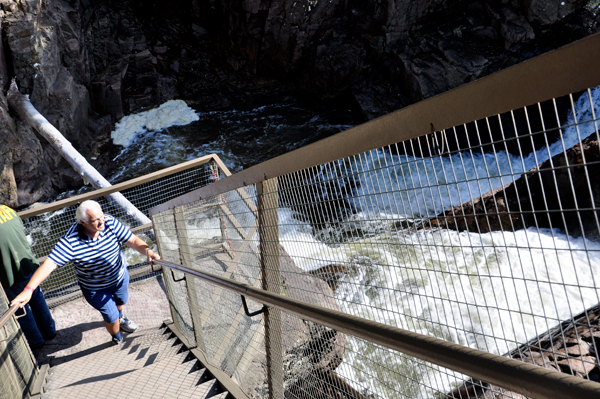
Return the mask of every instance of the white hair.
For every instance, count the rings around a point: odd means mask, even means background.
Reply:
[[[97,209],[101,210],[101,208],[100,204],[95,201],[91,200],[87,200],[83,202],[82,202],[77,209],[76,212],[75,218],[78,223],[85,222],[87,223],[89,220],[87,213],[88,210],[93,209]]]

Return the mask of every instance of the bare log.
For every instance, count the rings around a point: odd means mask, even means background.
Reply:
[[[20,117],[28,123],[52,145],[72,166],[81,176],[84,180],[90,183],[94,188],[98,189],[112,186],[93,166],[91,166],[87,161],[55,127],[47,121],[45,117],[39,113],[31,103],[29,97],[20,93],[14,79],[13,78],[7,95],[8,103],[11,108],[18,113]],[[113,193],[108,196],[113,203],[124,211],[128,216],[141,225],[151,223],[151,220],[126,199],[121,193]]]

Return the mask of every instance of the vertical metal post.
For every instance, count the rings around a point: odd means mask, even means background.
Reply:
[[[168,276],[167,268],[163,268],[162,266],[159,266],[162,271],[162,276],[164,283],[169,304],[171,317],[173,322],[175,322],[175,315],[177,311],[173,303],[172,299],[173,295],[169,287]],[[165,256],[165,252],[161,251],[161,242],[159,233],[160,229],[160,223],[156,221],[159,220],[159,215],[152,215],[152,229],[155,233],[155,242],[158,248],[158,252],[163,260]],[[154,266],[152,266],[152,270],[154,271]]]
[[[194,335],[197,347],[205,353],[206,353],[202,337],[202,328],[201,315],[199,310],[198,297],[196,287],[196,279],[191,278],[186,280],[186,285],[188,293],[188,303],[194,331]],[[179,244],[182,265],[193,269],[193,258],[188,238],[183,206],[175,207],[175,219]]]
[[[279,257],[278,204],[277,178],[263,181],[256,184],[258,204],[260,247],[261,270],[263,285],[263,289],[279,294],[281,293],[281,283]],[[284,395],[283,382],[283,361],[281,311],[270,306],[264,317],[265,329],[265,346],[266,352],[269,394],[269,399],[283,399]]]
[[[220,220],[221,238],[223,243],[227,243],[228,238],[227,237],[226,227],[225,222],[224,216],[222,211],[219,207],[220,218],[218,219]],[[219,179],[219,170],[218,166],[215,161],[209,162],[209,168],[213,177],[216,183]],[[222,195],[219,200],[223,204]]]

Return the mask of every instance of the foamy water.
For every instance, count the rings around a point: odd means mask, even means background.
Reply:
[[[372,151],[355,160],[348,172],[360,177],[359,187],[353,195],[354,207],[362,210],[336,225],[329,226],[330,232],[322,235],[289,208],[280,211],[280,241],[299,267],[309,271],[333,264],[349,266],[348,273],[334,293],[344,312],[497,354],[504,354],[600,301],[600,244],[567,236],[561,230],[537,229],[479,234],[446,230],[407,232],[398,229],[398,222],[417,217],[429,217],[517,179],[522,173],[580,142],[597,130],[594,122],[573,126],[578,122],[592,119],[587,92],[576,103],[576,116],[570,113],[556,142],[524,157],[519,157],[503,152],[480,154],[464,153],[429,159]],[[407,357],[398,356],[359,339],[348,337],[345,359],[338,371],[360,391],[395,399],[399,393],[408,397],[430,398],[440,392],[449,392],[466,376]],[[350,242],[339,241],[331,243],[318,240],[315,236],[340,237],[339,230],[360,231],[366,238]],[[600,88],[591,90],[597,116],[600,109]]]
[[[123,117],[115,126],[115,130],[110,134],[114,144],[126,147],[130,145],[137,136],[148,131],[159,131],[171,126],[182,125],[186,125],[199,119],[197,113],[192,109],[182,100],[171,100],[164,103],[157,108]]]

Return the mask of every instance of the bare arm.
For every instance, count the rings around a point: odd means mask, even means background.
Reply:
[[[31,298],[33,292],[57,267],[56,263],[49,258],[47,258],[42,264],[34,273],[29,282],[26,289],[21,292],[12,302],[11,300],[11,306],[19,302],[21,308],[28,303]]]
[[[146,255],[150,264],[155,260],[160,260],[160,255],[151,250],[147,244],[141,239],[135,235],[134,234],[126,243],[127,246],[137,251],[142,254]]]

